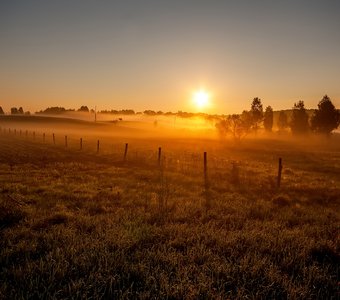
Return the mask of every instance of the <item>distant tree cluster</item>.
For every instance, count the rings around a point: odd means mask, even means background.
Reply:
[[[11,114],[14,115],[25,115],[23,114],[29,115],[30,113],[29,111],[25,112],[24,111],[22,107],[16,108],[17,107],[12,107],[11,110]],[[1,109],[2,111],[2,108]]]
[[[105,114],[111,114],[128,115],[134,115],[135,113],[135,111],[131,109],[124,109],[122,110],[104,110],[100,111],[100,113]]]
[[[61,114],[66,112],[75,111],[74,109],[66,109],[63,107],[49,107],[44,110],[40,110],[42,111],[37,112],[37,114]]]
[[[20,114],[24,114],[23,108],[21,106],[19,109],[15,107],[12,107],[11,110],[11,114],[13,115]]]
[[[289,127],[293,135],[301,135],[306,134],[310,131],[321,134],[329,135],[333,130],[339,127],[340,123],[340,112],[336,109],[327,95],[325,95],[318,105],[318,109],[314,111],[313,115],[310,118],[302,100],[294,104],[291,114],[291,118],[288,122],[288,115],[283,111],[281,111],[278,116],[277,125],[279,132],[283,132]],[[273,127],[274,113],[271,106],[266,107],[265,112],[263,112],[263,107],[260,99],[256,96],[253,100],[249,111],[244,111],[239,115],[231,115],[221,119],[216,125],[217,128],[222,135],[231,134],[236,141],[241,139],[251,132],[257,133],[262,124],[266,132],[271,132]]]
[[[326,94],[319,103],[318,108],[313,114],[309,121],[309,116],[304,106],[304,102],[300,101],[294,104],[290,125],[291,130],[294,135],[300,135],[305,134],[310,130],[315,133],[321,134],[330,135],[332,131],[338,128],[340,123],[340,112],[335,107],[328,96]]]
[[[4,115],[4,112],[1,106],[0,107],[0,115]]]
[[[201,117],[209,121],[215,120],[219,116],[215,115],[210,115],[203,113],[193,113],[180,111],[176,112],[167,111],[169,112],[149,110],[145,110],[142,112],[136,112],[132,109],[126,109],[118,110],[112,109],[110,110],[102,110],[97,113],[103,114],[126,115],[136,115],[155,116],[161,116],[159,115],[168,116],[177,116],[183,118]],[[72,112],[76,109],[66,109],[63,107],[49,107],[44,110],[41,110],[35,113],[38,114],[60,114],[68,112]],[[95,109],[90,109],[85,105],[76,110],[79,112],[88,112],[95,113]]]
[[[83,112],[89,112],[89,108],[86,106],[82,106],[76,111]]]

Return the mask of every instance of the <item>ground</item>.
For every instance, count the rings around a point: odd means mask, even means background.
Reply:
[[[339,296],[340,226],[340,144],[337,136],[322,141],[307,139],[291,140],[281,136],[249,138],[236,144],[229,140],[193,136],[189,138],[150,134],[143,136],[143,132],[119,125],[79,123],[75,121],[49,125],[40,120],[39,127],[33,120],[20,122],[1,119],[0,124],[0,298],[9,299],[41,298],[45,299],[130,298],[148,299],[153,298],[187,299],[228,298],[268,298],[335,299]],[[277,188],[278,157],[283,159],[282,186]],[[207,183],[204,182],[203,151],[207,152]],[[128,155],[124,158],[125,143],[128,143]],[[52,139],[52,131],[57,132],[55,145]],[[80,137],[84,138],[82,151],[79,144]],[[158,147],[162,147],[161,157],[158,161]],[[67,148],[64,142],[65,134],[68,138]],[[101,141],[97,154],[97,140]]]

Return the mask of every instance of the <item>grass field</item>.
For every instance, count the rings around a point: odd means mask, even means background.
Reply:
[[[340,145],[338,137],[320,142],[308,139],[297,142],[284,137],[259,138],[245,140],[240,144],[234,144],[229,140],[193,137],[183,138],[184,134],[164,136],[159,132],[134,129],[124,125],[98,124],[94,127],[85,122],[81,124],[73,120],[57,125],[51,121],[30,119],[20,120],[0,119],[0,154],[0,299],[85,299],[89,298],[128,299],[228,299],[283,299],[339,299],[340,233]],[[208,153],[208,187],[205,191],[203,168],[203,151]],[[276,187],[278,157],[284,159],[281,188]],[[129,144],[127,158],[123,158],[125,142]],[[158,163],[158,149],[162,147],[161,167]],[[51,132],[56,132],[56,145],[52,143]],[[80,136],[84,138],[83,150],[79,148]],[[96,151],[97,139],[100,139],[100,152]],[[68,146],[64,144],[64,135],[68,135]],[[41,137],[46,131],[45,142]]]

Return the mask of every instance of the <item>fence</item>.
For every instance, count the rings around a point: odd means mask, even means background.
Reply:
[[[79,137],[52,133],[42,133],[20,129],[0,128],[0,133],[13,136],[17,138],[22,138],[24,131],[25,133],[24,139],[32,138],[32,141],[46,145],[51,144],[57,147],[62,147],[69,151],[77,151],[91,155],[108,157],[113,161],[137,164],[142,164],[154,167],[158,167],[169,172],[178,172],[183,175],[194,176],[202,178],[202,184],[206,201],[207,209],[210,206],[209,199],[210,182],[220,179],[219,177],[224,176],[228,171],[230,178],[230,182],[236,185],[240,184],[240,164],[232,160],[223,159],[213,154],[208,156],[208,152],[198,153],[184,150],[179,152],[172,151],[158,147],[155,149],[149,149],[135,146],[128,143],[110,143],[105,140],[102,143],[100,139]],[[275,186],[278,190],[282,184],[282,158],[278,158],[277,178]],[[248,179],[254,175],[249,171]],[[246,181],[247,176],[243,176],[243,181]]]

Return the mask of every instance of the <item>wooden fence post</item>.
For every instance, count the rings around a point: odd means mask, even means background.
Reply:
[[[22,134],[22,130],[20,128],[20,137]]]
[[[82,150],[83,146],[83,140],[84,139],[80,138],[80,150]]]
[[[33,131],[33,138],[35,141],[35,131]]]
[[[162,149],[160,146],[158,149],[158,165],[161,166],[161,155]]]
[[[208,187],[208,182],[207,167],[207,152],[204,152],[204,179],[205,189],[209,188]]]
[[[204,188],[205,190],[206,210],[209,210],[210,206],[209,191],[208,193],[209,189],[208,175],[207,166],[207,152],[204,152]]]
[[[65,135],[65,147],[69,146],[68,145],[67,135]]]
[[[16,135],[16,129],[14,129],[14,135]]]
[[[99,151],[100,141],[98,139],[97,144],[97,153],[99,153]]]
[[[45,133],[43,133],[43,142],[45,142]]]
[[[53,143],[55,146],[55,136],[54,132],[52,136],[53,138]]]
[[[283,168],[282,163],[282,158],[279,158],[278,171],[277,184],[277,188],[280,188],[281,183],[281,179],[282,169]]]
[[[126,143],[125,146],[124,157],[124,161],[126,161],[128,149],[128,143]]]
[[[28,135],[28,130],[26,130],[26,134],[25,132],[26,138]]]

